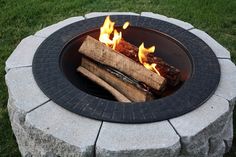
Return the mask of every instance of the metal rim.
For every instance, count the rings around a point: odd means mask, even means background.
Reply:
[[[98,28],[103,23],[105,16],[88,19],[71,24],[57,31],[48,37],[39,47],[34,55],[33,64],[33,73],[36,81],[41,90],[53,101],[57,104],[77,114],[99,120],[123,123],[144,123],[165,120],[182,115],[195,109],[204,103],[213,93],[218,85],[220,78],[220,69],[218,61],[213,51],[209,47],[209,46],[196,36],[180,27],[167,22],[156,19],[141,16],[123,15],[114,15],[110,17],[119,25],[123,24],[127,20],[131,22],[133,26],[142,27],[159,31],[164,33],[181,42],[181,43],[188,51],[193,64],[193,68],[192,77],[184,83],[184,85],[172,95],[152,101],[143,103],[129,103],[129,104],[106,100],[88,94],[80,90],[70,83],[61,71],[59,66],[60,54],[65,44],[77,35],[92,29]]]

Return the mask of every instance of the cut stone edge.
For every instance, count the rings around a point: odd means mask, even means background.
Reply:
[[[140,124],[120,124],[121,125],[125,125],[123,126],[127,127],[130,125],[133,127],[136,125],[139,125],[144,127],[146,125],[156,125],[163,125],[164,129],[166,124],[167,126],[168,124],[168,129],[170,129],[169,133],[170,132],[175,135],[175,141],[170,145],[166,146],[166,144],[164,144],[158,148],[150,146],[151,147],[141,148],[130,148],[127,145],[125,149],[120,148],[116,150],[114,150],[111,148],[110,148],[100,145],[104,142],[101,143],[101,138],[105,138],[107,137],[102,137],[102,135],[104,131],[103,129],[107,129],[105,125],[120,125],[116,123],[104,122],[103,121],[103,125],[101,127],[100,134],[99,132],[98,138],[95,145],[96,147],[96,155],[100,157],[101,156],[103,156],[109,154],[112,156],[122,155],[127,154],[131,154],[135,153],[136,155],[136,157],[139,153],[144,154],[142,153],[147,154],[154,153],[154,154],[158,153],[162,154],[164,152],[168,154],[174,155],[178,155],[181,148],[180,139],[179,135],[178,135],[169,122],[170,121],[162,121],[160,122]],[[137,132],[139,130],[134,130],[134,132]],[[114,127],[110,127],[108,128],[112,128]],[[165,123],[165,126],[164,124],[162,123]]]
[[[82,156],[87,155],[91,156],[94,152],[95,143],[101,126],[102,125],[102,121],[95,120],[80,116],[70,112],[63,108],[59,106],[58,105],[53,107],[53,105],[57,105],[54,102],[50,101],[43,106],[40,106],[38,109],[33,111],[29,113],[27,113],[25,123],[25,128],[28,129],[29,136],[32,136],[33,141],[38,141],[37,136],[34,140],[33,136],[38,135],[47,141],[46,143],[41,143],[39,142],[37,147],[39,147],[39,149],[43,149],[47,152],[44,152],[44,153],[52,153],[56,155],[62,155],[62,156],[70,154],[71,151],[72,155],[77,155]],[[42,122],[38,122],[37,124],[33,124],[31,123],[35,121],[35,116],[37,119],[39,113],[36,112],[41,112],[45,113],[44,110],[46,110],[42,108],[50,108],[50,106],[57,109],[57,110],[53,112],[58,112],[58,116],[62,112],[66,112],[68,113],[66,114],[70,116],[63,117],[61,121],[62,121],[69,117],[69,121],[74,120],[70,117],[77,119],[77,123],[82,123],[81,120],[88,121],[90,121],[94,123],[98,123],[97,126],[97,130],[95,135],[93,135],[94,137],[94,141],[89,144],[91,145],[87,145],[85,146],[84,144],[80,145],[76,145],[75,143],[70,141],[71,139],[67,138],[62,134],[56,132],[54,127],[54,131],[50,132],[48,129],[52,126],[51,125],[46,128],[45,127],[50,124],[50,122],[47,124],[43,123],[43,127],[42,125],[43,120],[41,120]],[[56,148],[51,151],[53,152],[49,152],[51,147],[50,145],[52,145],[53,149],[55,145],[55,147]],[[49,145],[50,147],[50,148],[48,147],[44,147],[44,145]],[[62,146],[63,150],[63,151],[59,150]],[[74,127],[70,128],[66,128],[72,130]],[[59,122],[54,125],[59,125]],[[84,131],[84,128],[81,128],[81,130]],[[89,143],[86,140],[85,143]],[[40,152],[36,152],[36,154],[38,153],[42,153]],[[60,121],[60,118],[57,120]],[[47,139],[52,139],[50,140],[46,140]],[[37,149],[36,147],[35,152]],[[72,123],[67,123],[70,124]]]
[[[101,16],[116,15],[133,15],[137,16],[141,15],[133,12],[90,12],[92,13],[85,14],[84,18],[85,16],[85,19],[87,19]]]
[[[229,101],[229,104],[232,111],[236,102],[236,67],[234,63],[229,59],[218,59],[220,65],[221,71],[221,76],[219,84],[214,94],[225,99],[225,100]]]
[[[31,35],[27,37],[21,40],[21,41],[17,46],[13,52],[12,52],[8,58],[5,63],[5,70],[7,73],[10,69],[22,67],[27,67],[32,66],[33,57],[37,49],[40,45],[40,44],[46,39],[42,37],[38,37]],[[24,59],[22,62],[22,58]]]
[[[168,22],[172,24],[176,25],[186,30],[189,30],[194,28],[194,26],[187,22],[179,20],[180,19],[177,19],[169,17],[155,13],[151,12],[143,12],[142,11],[141,16],[153,18],[158,19],[163,21]]]
[[[66,26],[79,21],[84,20],[84,17],[82,16],[77,16],[75,17],[71,17],[59,22],[48,26],[40,30],[35,33],[35,36],[42,37],[46,38],[58,30]]]
[[[195,35],[204,41],[212,50],[218,58],[225,58],[229,59],[231,58],[230,53],[227,49],[220,44],[218,42],[205,32],[201,30],[197,29],[191,29],[193,30],[189,30],[189,32]]]

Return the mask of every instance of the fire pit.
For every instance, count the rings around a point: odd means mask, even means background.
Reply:
[[[99,29],[108,13],[104,13],[100,16],[91,17],[99,13],[85,14],[86,20],[81,17],[71,18],[42,30],[25,40],[18,47],[6,63],[8,72],[6,78],[9,89],[9,103],[8,107],[13,129],[22,154],[33,154],[78,155],[117,156],[115,155],[144,156],[221,156],[230,149],[232,141],[232,114],[236,92],[233,83],[236,71],[234,64],[230,62],[230,53],[202,31],[193,28],[190,24],[153,13],[142,13],[141,16],[131,13],[111,13],[111,19],[116,22],[117,30],[121,32],[123,23],[129,21],[131,25],[122,33],[123,38],[130,43],[138,47],[144,41],[146,45],[158,47],[153,56],[160,57],[170,65],[180,70],[180,82],[178,86],[165,88],[165,93],[147,101],[126,103],[120,102],[108,91],[82,75],[75,70],[83,63],[83,55],[78,52],[87,35],[99,39]],[[25,60],[15,62],[16,56],[20,54],[21,45],[32,45]],[[29,84],[21,90],[18,82]],[[81,142],[75,142],[76,137]],[[133,124],[135,123],[148,123],[146,124]],[[76,129],[80,132],[77,136]]]
[[[145,17],[121,15],[110,16],[119,24],[129,20],[132,26],[124,32],[124,38],[134,44],[141,43],[143,39],[147,44],[151,43],[158,46],[158,55],[165,59],[168,63],[177,67],[181,70],[181,78],[184,82],[183,86],[172,94],[161,99],[142,103],[136,103],[126,104],[97,98],[114,99],[107,92],[92,83],[77,73],[75,69],[80,65],[81,56],[78,51],[86,35],[92,36],[98,39],[99,29],[93,29],[100,27],[106,17],[98,17],[75,23],[59,30],[44,41],[35,54],[33,65],[33,70],[35,78],[39,86],[49,98],[58,104],[75,113],[92,118],[102,120],[116,122],[131,123],[150,122],[169,119],[186,113],[198,107],[211,96],[218,84],[220,76],[220,71],[217,59],[214,54],[208,46],[198,38],[185,30],[171,24],[151,18]],[[188,39],[192,39],[195,43],[194,44]],[[69,40],[65,40],[66,36]]]

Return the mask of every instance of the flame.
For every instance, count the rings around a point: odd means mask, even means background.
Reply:
[[[143,64],[145,62],[147,62],[147,58],[146,57],[148,53],[154,53],[155,49],[155,46],[149,47],[151,48],[146,48],[144,47],[144,43],[143,43],[139,46],[139,50],[138,55],[140,63]]]
[[[130,23],[128,21],[124,23],[123,28],[124,29],[126,29],[129,25]]]
[[[160,74],[159,72],[156,68],[156,64],[154,63],[146,63],[148,62],[147,57],[148,54],[150,53],[154,53],[155,49],[155,46],[149,47],[151,48],[146,48],[144,47],[144,43],[143,43],[139,46],[138,59],[139,57],[139,62],[144,65],[144,67],[158,74],[159,76]]]
[[[146,68],[152,71],[158,73],[156,74],[160,75],[159,71],[156,69],[156,64],[155,63],[149,64],[144,62],[143,64],[145,68]]]
[[[105,44],[115,50],[116,46],[120,41],[122,38],[122,32],[119,32],[115,29],[114,28],[115,22],[113,22],[110,20],[110,16],[107,16],[101,28],[100,27],[100,32],[99,41]],[[144,43],[142,43],[139,47],[138,57],[141,64],[142,64],[148,69],[160,75],[160,74],[156,68],[156,64],[154,63],[148,63],[147,58],[148,53],[154,53],[155,49],[155,46],[149,47],[151,48],[146,48],[144,47]],[[128,22],[125,22],[122,28],[125,29],[131,24],[127,21]]]
[[[115,22],[113,22],[110,20],[110,16],[107,16],[102,27],[100,28],[100,32],[99,41],[100,41],[108,46],[113,48],[115,50],[116,45],[117,45],[122,38],[122,32],[119,32],[115,29],[114,28]],[[125,29],[129,26],[129,22],[125,22],[123,26],[123,29]],[[113,36],[111,40],[111,38],[112,34]]]
[[[101,41],[101,42],[106,44],[108,46],[112,44],[113,44],[113,42],[110,38],[110,36],[114,29],[114,25],[115,23],[111,21],[109,16],[107,16],[102,27],[100,28],[100,32],[99,41]]]

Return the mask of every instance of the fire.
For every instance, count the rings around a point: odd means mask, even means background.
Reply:
[[[160,74],[159,72],[156,68],[156,64],[154,63],[146,63],[148,62],[147,57],[148,54],[150,53],[154,53],[155,49],[155,46],[149,47],[151,48],[146,48],[144,47],[144,43],[143,43],[139,46],[138,59],[139,57],[139,62],[144,65],[144,67],[158,74],[159,76]]]
[[[144,62],[143,64],[145,68],[146,68],[152,71],[158,73],[156,74],[160,75],[159,71],[156,69],[156,64],[155,63],[149,64]]]
[[[114,50],[116,46],[122,38],[122,32],[119,32],[115,29],[114,28],[115,22],[113,22],[111,21],[109,16],[107,16],[102,27],[100,28],[100,32],[99,41],[100,41],[108,46],[113,48]],[[129,26],[129,22],[125,22],[123,26],[123,29],[125,29]],[[113,38],[112,36],[113,34]]]
[[[123,28],[124,29],[126,29],[129,25],[130,23],[128,21],[124,23]]]
[[[111,21],[109,15],[105,20],[103,25],[100,29],[100,33],[99,40],[100,41],[103,43],[104,43],[108,46],[113,43],[111,39],[110,40],[110,36],[114,29],[114,24],[116,23],[112,22]]]
[[[114,27],[115,23],[110,20],[110,16],[107,16],[104,22],[104,23],[100,29],[100,32],[99,41],[105,44],[115,50],[116,46],[120,41],[122,38],[122,32],[118,32]],[[141,64],[142,64],[148,69],[160,75],[160,74],[156,68],[155,69],[156,65],[155,63],[148,63],[147,58],[148,57],[146,57],[148,53],[154,53],[155,49],[155,46],[149,47],[151,48],[146,48],[144,47],[144,43],[142,43],[139,47],[138,57]],[[131,24],[127,21],[128,22],[125,22],[122,28],[125,29]]]
[[[149,47],[151,48],[146,48],[144,47],[144,43],[143,43],[139,46],[139,50],[138,55],[140,63],[142,63],[142,64],[146,62],[147,62],[147,58],[146,57],[148,53],[154,53],[155,49],[155,46]]]

